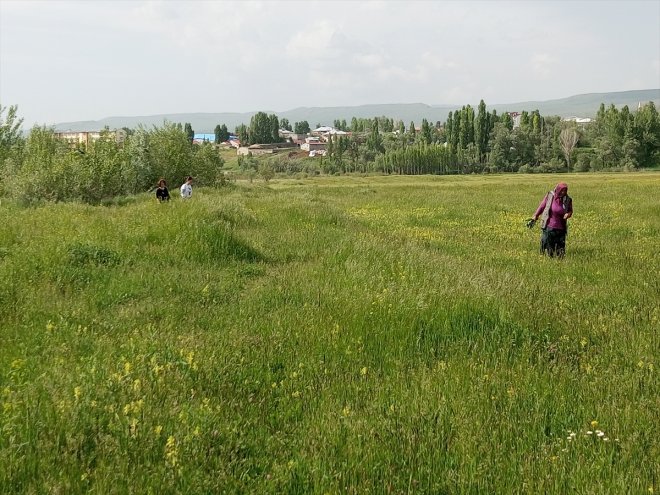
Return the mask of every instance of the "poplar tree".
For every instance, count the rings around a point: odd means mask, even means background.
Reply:
[[[476,119],[474,126],[475,142],[478,153],[478,159],[480,163],[484,163],[488,145],[489,134],[490,130],[488,124],[488,116],[485,103],[482,98],[479,104]]]
[[[194,134],[195,134],[190,123],[185,123],[184,130],[191,144],[192,144],[194,138]]]
[[[433,138],[433,132],[428,120],[424,118],[422,121],[421,130],[421,138],[424,143],[428,145],[432,144]]]
[[[446,140],[449,145],[451,145],[453,141],[454,124],[453,121],[453,113],[451,110],[448,114],[446,123],[445,128]]]
[[[276,114],[272,114],[269,116],[270,138],[267,142],[272,143],[276,143],[280,142],[279,131],[279,122],[278,118]]]
[[[366,143],[369,150],[378,153],[384,153],[383,141],[379,131],[378,119],[375,118],[372,125],[371,131]]]

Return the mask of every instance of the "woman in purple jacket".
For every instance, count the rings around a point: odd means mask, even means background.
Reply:
[[[548,192],[539,205],[533,217],[534,222],[541,216],[541,226],[542,232],[540,249],[542,254],[547,254],[551,257],[556,255],[561,259],[565,253],[565,242],[567,230],[567,221],[572,215],[573,211],[572,204],[572,199],[567,195],[568,185],[562,182],[556,185],[553,191]]]

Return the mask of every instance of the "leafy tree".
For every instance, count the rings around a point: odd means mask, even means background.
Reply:
[[[491,149],[488,162],[491,168],[495,170],[507,170],[511,162],[511,158],[510,156],[513,145],[510,128],[509,130],[506,122],[499,122],[494,125]]]
[[[160,177],[164,177],[169,182],[176,184],[181,184],[186,176],[191,175],[190,167],[193,160],[193,149],[190,145],[188,133],[178,125],[165,121],[163,126],[152,130],[149,137],[149,156],[151,160],[151,167],[153,174],[153,183]]]
[[[221,142],[225,142],[225,141],[229,140],[230,135],[227,127],[224,123],[220,128],[220,133],[219,137]]]
[[[124,145],[125,157],[127,161],[127,165],[123,170],[122,181],[128,192],[140,192],[152,187],[155,182],[160,178],[154,170],[152,165],[153,161],[150,155],[149,143],[150,139],[150,133],[140,126],[133,134],[128,137]]]
[[[22,139],[20,129],[23,122],[23,118],[18,118],[17,114],[18,106],[14,105],[7,107],[3,107],[0,103],[0,161],[8,154],[10,149]],[[6,112],[5,116],[2,115]]]
[[[195,147],[191,167],[190,174],[194,176],[197,184],[204,185],[215,185],[222,176],[222,169],[224,162],[217,149],[210,143],[204,143]]]
[[[280,127],[285,130],[292,131],[292,127],[288,119],[286,118],[282,118],[280,121]]]
[[[415,143],[416,131],[415,125],[413,121],[411,121],[409,125],[408,132],[408,142],[411,143]]]
[[[651,101],[639,109],[634,117],[635,138],[639,141],[639,156],[640,164],[644,166],[649,166],[654,164],[660,162],[660,121],[655,104]]]
[[[422,121],[421,130],[421,141],[429,146],[433,141],[433,130],[427,119],[424,118]]]
[[[258,112],[252,116],[248,130],[249,144],[254,144],[271,143],[272,142],[273,127],[271,118],[264,112]]]
[[[481,164],[484,161],[488,147],[488,143],[490,131],[488,115],[484,101],[482,99],[479,104],[476,118],[474,126],[475,142],[478,153],[478,159]]]
[[[384,149],[382,137],[379,131],[378,119],[374,119],[369,137],[367,139],[367,146],[369,150],[375,153],[383,153]]]
[[[269,161],[265,161],[261,163],[260,162],[258,170],[259,174],[267,184],[270,180],[274,177],[275,173],[272,165]]]
[[[453,121],[452,126],[451,139],[450,144],[454,152],[458,151],[460,146],[460,137],[461,115],[461,111],[456,110],[453,115]]]
[[[452,144],[453,142],[454,128],[453,113],[451,110],[448,114],[447,120],[445,126],[447,143]]]
[[[123,150],[119,148],[114,134],[107,127],[101,131],[99,139],[91,143],[83,157],[83,166],[78,168],[77,177],[80,199],[89,203],[97,203],[104,199],[135,191],[126,191],[121,179],[123,174],[121,172],[125,165]]]
[[[560,136],[560,142],[562,150],[566,159],[568,171],[572,170],[571,169],[571,154],[576,145],[578,141],[579,137],[578,133],[576,129],[572,127],[569,127],[562,130]]]
[[[247,126],[244,124],[240,124],[236,129],[236,134],[242,146],[246,146],[249,145],[249,135]]]
[[[0,192],[8,172],[7,168],[12,168],[19,167],[21,159],[18,155],[24,143],[24,140],[21,133],[21,127],[23,122],[23,118],[17,118],[18,107],[14,105],[7,107],[3,107],[0,103]],[[9,166],[4,162],[14,155],[13,163]]]
[[[470,105],[465,105],[460,112],[460,121],[458,125],[459,141],[459,145],[461,149],[465,149],[467,145],[474,142],[474,111]]]
[[[185,123],[184,130],[190,143],[192,144],[194,137],[195,132],[194,131],[190,123]]]
[[[18,108],[16,105],[12,105],[8,108],[4,107],[0,103],[0,164],[8,156],[12,148],[22,141],[21,131],[21,127],[23,124],[23,119],[18,117]]]
[[[279,120],[276,114],[269,115],[270,133],[270,140],[265,142],[270,143],[276,143],[281,142],[279,135],[279,130],[280,126],[279,124]]]
[[[509,131],[513,131],[514,122],[512,117],[510,113],[506,112],[505,112],[501,117],[500,121],[506,126]]]
[[[294,132],[297,134],[307,134],[311,132],[311,131],[310,127],[307,121],[305,120],[306,121],[296,122],[294,125]]]
[[[69,181],[69,191],[75,194],[76,187],[71,182],[76,175],[66,173],[70,170],[73,172],[73,167],[69,167],[65,160],[59,159],[66,154],[66,143],[56,138],[51,128],[34,126],[31,130],[25,144],[24,160],[8,178],[10,194],[23,203],[31,203],[43,199],[60,200],[67,187],[62,185]]]

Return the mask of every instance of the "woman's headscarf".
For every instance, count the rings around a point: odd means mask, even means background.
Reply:
[[[567,194],[568,186],[565,182],[560,182],[555,186],[554,191],[554,198],[556,199],[560,198],[560,194],[563,190]]]

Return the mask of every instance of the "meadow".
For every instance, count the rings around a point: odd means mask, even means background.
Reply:
[[[192,200],[157,204],[151,195],[135,196],[111,206],[55,203],[26,209],[4,199],[0,204],[0,493],[449,493],[453,494],[534,493],[651,493],[658,488],[660,386],[657,378],[660,312],[660,172],[630,174],[338,177],[233,184],[220,190],[196,188]],[[545,192],[561,179],[567,182],[575,207],[564,260],[544,258],[538,254],[539,231],[524,228]]]

